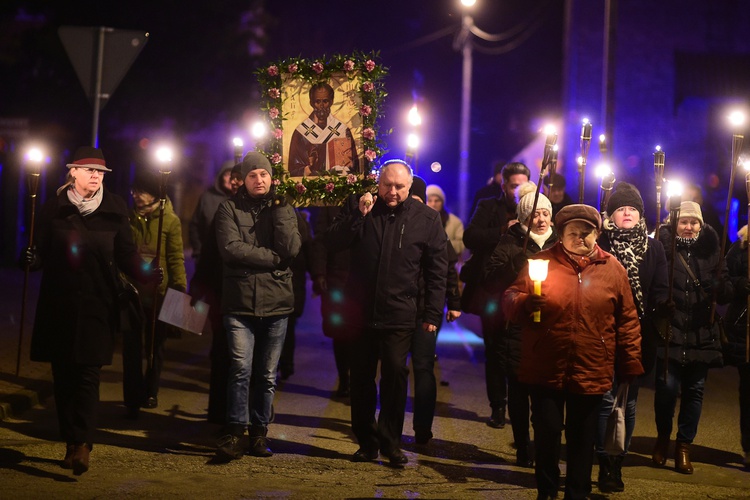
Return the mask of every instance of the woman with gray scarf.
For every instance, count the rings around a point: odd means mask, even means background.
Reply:
[[[57,195],[45,203],[40,214],[35,246],[24,250],[21,263],[30,270],[43,270],[34,327],[31,342],[31,360],[51,363],[56,407],[61,437],[66,443],[66,451],[61,466],[80,476],[89,469],[89,459],[96,423],[101,366],[111,364],[119,316],[116,281],[118,270],[144,282],[150,279],[161,281],[160,271],[142,270],[129,226],[125,201],[103,188],[103,177],[108,170],[101,149],[83,146],[76,151],[73,162],[68,164],[68,182],[57,191]]]
[[[666,258],[662,243],[649,237],[644,217],[644,205],[640,194],[635,186],[621,181],[609,199],[606,209],[607,216],[603,222],[602,234],[598,242],[599,246],[614,255],[626,269],[641,325],[641,342],[642,362],[645,372],[641,380],[651,372],[655,363],[658,338],[653,319],[656,313],[668,314],[669,308],[661,304],[666,303],[669,288]],[[608,455],[604,450],[604,438],[608,417],[612,410],[619,381],[614,381],[612,390],[604,395],[601,406],[596,443],[596,451],[599,464],[598,486],[601,492],[624,491],[621,466],[630,443],[635,424],[635,415],[639,384],[636,378],[629,386],[626,407],[626,436],[625,451],[619,455]]]

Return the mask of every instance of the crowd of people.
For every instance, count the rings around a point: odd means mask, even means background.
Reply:
[[[509,414],[518,467],[534,468],[538,498],[555,498],[561,485],[566,498],[586,498],[591,492],[594,461],[598,461],[598,488],[603,492],[624,491],[623,466],[635,425],[639,387],[651,379],[655,388],[654,409],[657,434],[651,460],[660,467],[672,456],[676,472],[693,474],[689,447],[697,435],[708,369],[725,364],[737,365],[740,378],[740,426],[745,465],[750,466],[750,369],[744,355],[748,296],[747,225],[724,256],[717,231],[705,221],[700,204],[686,200],[660,228],[658,240],[648,234],[643,200],[636,186],[620,182],[602,208],[573,203],[565,193],[563,176],[545,177],[546,193],[530,181],[530,168],[518,162],[495,166],[493,182],[477,197],[468,226],[446,209],[446,193],[437,185],[426,185],[402,159],[383,162],[375,191],[351,195],[341,206],[311,209],[312,218],[275,192],[272,167],[265,155],[251,151],[238,163],[221,169],[214,185],[201,197],[190,225],[190,241],[197,267],[188,287],[180,222],[157,175],[139,169],[131,186],[132,208],[103,186],[107,166],[102,150],[85,146],[76,151],[66,182],[41,209],[36,242],[21,254],[22,267],[43,272],[31,351],[32,360],[51,362],[60,434],[66,446],[62,465],[78,476],[88,470],[96,419],[101,366],[111,364],[117,333],[123,337],[123,392],[127,418],[137,418],[141,408],[156,408],[166,340],[180,332],[151,319],[169,288],[209,302],[212,337],[208,421],[223,425],[215,456],[222,461],[273,455],[268,435],[277,381],[294,375],[295,321],[303,311],[308,273],[315,293],[321,295],[322,333],[331,338],[339,385],[333,397],[351,399],[351,429],[358,446],[350,460],[363,463],[383,456],[396,468],[409,462],[402,450],[410,358],[415,381],[413,429],[417,445],[426,446],[432,438],[437,394],[435,374],[436,342],[443,319],[454,322],[462,312],[479,315],[485,350],[485,378],[491,428],[505,428]],[[621,388],[627,388],[625,449],[616,455],[604,446],[608,419]],[[119,326],[121,280],[131,280],[138,290],[146,321],[125,331]],[[547,264],[547,278],[533,277],[529,267],[541,260]],[[559,465],[564,433],[567,467],[563,485]],[[725,332],[715,307],[728,305]],[[680,399],[676,436],[672,422]]]

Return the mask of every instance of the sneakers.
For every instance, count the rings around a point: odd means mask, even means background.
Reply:
[[[221,437],[217,442],[216,456],[221,460],[227,461],[242,458],[244,451],[240,444],[240,437],[232,434],[228,434]]]
[[[487,425],[493,428],[499,429],[503,429],[505,427],[506,423],[505,409],[504,408],[500,409],[493,409],[491,415],[490,419],[487,421]]]

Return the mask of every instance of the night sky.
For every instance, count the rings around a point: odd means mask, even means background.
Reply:
[[[377,51],[390,74],[385,81],[388,94],[380,130],[394,129],[386,141],[390,157],[403,157],[408,129],[404,119],[411,104],[417,102],[424,120],[419,158],[420,174],[446,188],[449,209],[456,198],[461,82],[461,54],[453,49],[453,38],[462,20],[459,0],[421,0],[372,2],[328,0],[318,3],[298,0],[254,1],[165,1],[91,2],[4,0],[0,5],[0,118],[29,117],[30,135],[51,142],[63,160],[67,160],[76,146],[90,142],[91,108],[56,32],[61,25],[101,26],[149,32],[148,43],[101,113],[100,144],[105,152],[116,151],[115,163],[131,161],[137,147],[132,138],[158,134],[159,127],[168,127],[172,134],[185,136],[219,122],[228,122],[245,131],[258,110],[258,88],[253,72],[258,66],[290,56],[315,57],[356,51]],[[518,30],[520,35],[498,43],[477,42],[474,55],[470,195],[489,177],[492,163],[509,159],[532,139],[543,120],[561,114],[562,72],[563,2],[551,0],[478,0],[472,13],[477,27],[494,35]],[[426,168],[433,160],[443,163],[442,173],[434,174]],[[216,144],[216,148],[232,153],[227,144]],[[486,48],[504,53],[487,54]]]

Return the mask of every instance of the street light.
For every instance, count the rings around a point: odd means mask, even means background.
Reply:
[[[406,160],[412,167],[415,173],[417,172],[418,164],[418,150],[420,143],[420,138],[418,134],[412,132],[407,135],[407,143]]]

